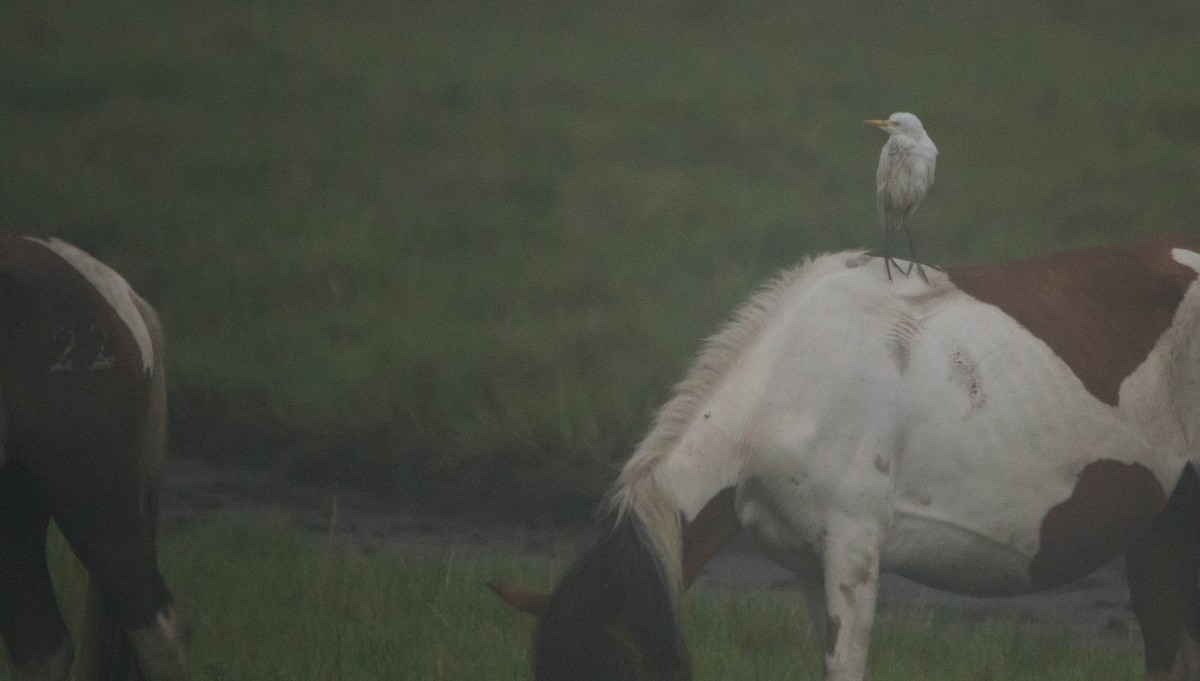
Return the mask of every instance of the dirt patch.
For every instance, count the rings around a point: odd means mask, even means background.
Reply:
[[[212,465],[196,459],[179,459],[169,462],[160,501],[160,525],[167,529],[181,527],[217,514],[278,519],[306,532],[334,537],[349,549],[365,551],[427,549],[431,550],[470,549],[536,553],[554,558],[569,558],[580,552],[593,535],[588,528],[530,521],[519,522],[481,517],[459,517],[418,512],[396,501],[382,498],[357,488],[298,482],[281,472],[237,469]]]
[[[590,528],[541,522],[439,516],[414,512],[401,504],[355,490],[295,482],[277,472],[252,472],[211,466],[190,458],[170,462],[161,501],[162,525],[167,528],[180,527],[218,513],[280,519],[304,531],[332,536],[352,551],[503,551],[529,553],[566,561],[581,553],[594,535]],[[1083,641],[1140,648],[1140,635],[1130,605],[1121,562],[1104,567],[1088,577],[1036,595],[988,599],[959,596],[930,589],[888,574],[881,581],[879,608],[881,614],[911,610],[933,611],[967,624],[1011,620],[1049,629],[1065,626]],[[757,552],[744,534],[722,549],[704,569],[696,583],[699,589],[795,592],[793,598],[801,599],[794,575]]]

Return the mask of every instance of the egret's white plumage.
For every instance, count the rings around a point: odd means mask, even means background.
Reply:
[[[937,148],[924,129],[920,120],[912,113],[894,112],[887,120],[868,120],[864,122],[878,127],[888,133],[889,137],[882,150],[876,176],[877,207],[884,232],[885,241],[883,255],[889,279],[892,261],[890,251],[892,235],[903,228],[908,243],[911,262],[908,270],[903,270],[906,277],[914,265],[924,280],[925,274],[921,264],[917,262],[907,221],[919,205],[934,182]]]

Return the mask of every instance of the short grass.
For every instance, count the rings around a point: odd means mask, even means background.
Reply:
[[[920,113],[941,149],[937,184],[916,222],[926,259],[944,264],[1012,258],[1177,230],[1198,231],[1200,159],[1200,10],[1189,0],[923,1],[815,3],[616,0],[603,6],[553,1],[380,0],[169,3],[128,0],[41,2],[0,3],[0,228],[70,238],[118,268],[162,311],[168,328],[175,438],[181,447],[383,484],[411,496],[529,504],[596,495],[635,442],[705,336],[769,273],[815,252],[877,245],[871,183],[882,135],[859,121],[903,109]]]
[[[483,585],[488,580],[501,580],[537,589],[548,588],[564,566],[541,559],[504,554],[442,550],[410,555],[395,552],[359,553],[286,527],[286,522],[227,517],[200,524],[166,536],[161,560],[168,581],[196,625],[191,662],[197,680],[225,681],[398,679],[408,681],[503,681],[529,678],[528,655],[533,620],[502,605]],[[1121,645],[1106,649],[1103,642],[1080,642],[1052,629],[1027,630],[1011,620],[964,628],[926,611],[887,615],[877,625],[872,652],[873,678],[882,681],[1076,681],[1142,679],[1140,658]],[[820,680],[818,651],[798,594],[783,592],[696,592],[687,595],[684,624],[698,680],[755,679]],[[62,598],[78,632],[81,574],[57,536],[51,548]]]

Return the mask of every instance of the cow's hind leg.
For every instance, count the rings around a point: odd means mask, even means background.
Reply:
[[[1154,681],[1200,681],[1200,543],[1200,479],[1189,463],[1163,511],[1127,555],[1127,572],[1133,606],[1143,633],[1148,678]]]
[[[56,601],[46,562],[46,534],[49,518],[38,502],[27,472],[17,463],[0,472],[0,632],[7,646],[12,667],[12,678],[16,681],[62,681],[67,677],[75,653]]]

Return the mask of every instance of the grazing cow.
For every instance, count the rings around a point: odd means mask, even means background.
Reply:
[[[533,657],[534,679],[674,681],[692,678],[678,623],[679,596],[720,546],[744,527],[771,557],[795,571],[823,648],[826,681],[864,680],[880,571],[888,571],[940,589],[983,597],[1033,593],[1080,578],[1124,553],[1134,609],[1142,629],[1148,678],[1175,681],[1200,679],[1200,287],[1200,239],[1164,236],[1144,243],[1067,252],[1024,262],[961,268],[888,284],[883,260],[855,252],[823,256],[783,274],[748,302],[707,346],[619,477],[612,494],[605,531],[548,595],[499,588],[517,606],[540,615]]]
[[[46,561],[46,532],[52,518],[90,576],[80,679],[186,679],[183,655],[187,630],[158,569],[155,550],[157,495],[165,451],[166,403],[162,332],[156,314],[117,273],[77,248],[62,241],[0,235],[0,628],[16,680],[62,681],[67,678],[74,650],[54,595]]]

